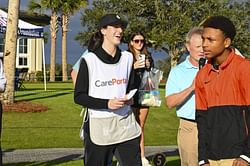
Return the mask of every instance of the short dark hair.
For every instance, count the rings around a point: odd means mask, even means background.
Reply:
[[[224,35],[232,40],[233,40],[236,34],[236,30],[234,25],[232,21],[226,17],[222,16],[212,16],[210,17],[202,24],[203,28],[209,27],[211,28],[220,29],[224,34]]]

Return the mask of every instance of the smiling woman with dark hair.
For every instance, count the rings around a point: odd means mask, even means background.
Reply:
[[[107,14],[101,18],[97,31],[92,37],[88,47],[89,52],[83,56],[77,77],[74,96],[75,102],[87,108],[87,116],[84,123],[85,139],[85,147],[84,166],[107,166],[110,161],[110,156],[113,156],[115,149],[119,154],[120,160],[124,166],[139,166],[141,165],[139,144],[141,131],[140,127],[136,121],[130,105],[133,103],[133,99],[125,97],[134,87],[133,80],[134,74],[132,66],[133,64],[133,55],[127,51],[121,51],[118,46],[121,42],[123,30],[126,26],[126,22],[122,21],[118,15],[114,14]]]

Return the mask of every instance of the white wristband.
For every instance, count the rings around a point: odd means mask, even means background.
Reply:
[[[200,160],[198,164],[200,165],[198,166],[205,164],[205,162],[206,161],[202,160],[201,161]]]
[[[249,165],[250,163],[250,158],[245,155],[240,155],[240,159],[241,158],[248,162]]]

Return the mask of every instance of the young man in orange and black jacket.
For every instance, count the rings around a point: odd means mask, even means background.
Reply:
[[[230,47],[236,32],[235,27],[229,19],[223,16],[214,16],[207,19],[203,24],[203,35],[202,33],[204,55],[208,58],[208,62],[197,74],[195,87],[196,105],[196,118],[198,129],[198,149],[199,165],[210,166],[246,166],[250,164],[250,138],[249,134],[250,124],[250,61],[236,54],[234,49]]]

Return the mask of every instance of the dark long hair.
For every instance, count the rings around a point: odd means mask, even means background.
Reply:
[[[103,41],[104,40],[103,35],[99,29],[98,31],[93,34],[90,39],[88,43],[88,51],[93,52],[99,47],[102,45]]]
[[[144,40],[144,44],[141,51],[142,54],[145,54],[146,58],[150,58],[148,57],[152,58],[151,55],[151,53],[147,50],[146,41],[145,35],[141,32],[139,31],[135,31],[137,32],[132,33],[129,39],[128,46],[129,51],[133,54],[135,60],[135,50],[133,46],[131,44],[131,40],[132,42],[135,36],[139,35],[143,36]]]

